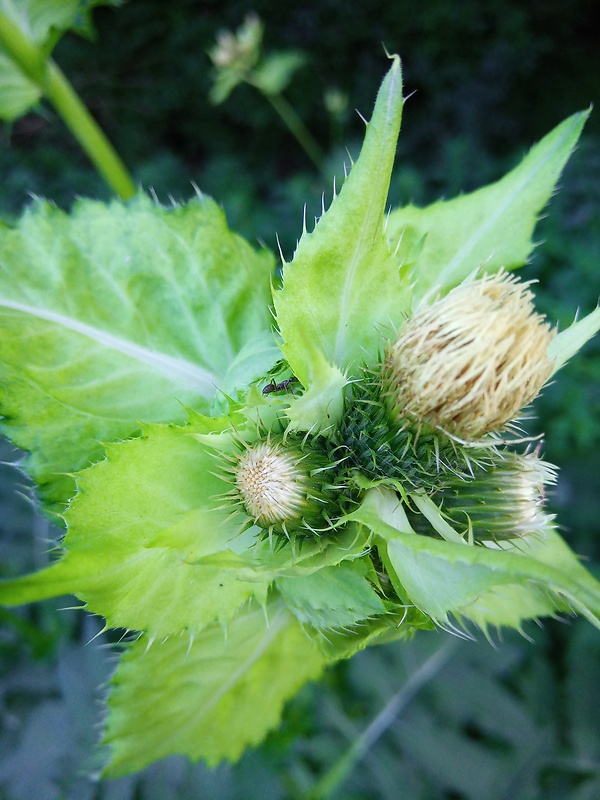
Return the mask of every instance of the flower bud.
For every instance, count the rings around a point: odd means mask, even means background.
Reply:
[[[328,482],[327,474],[335,465],[318,446],[303,439],[289,437],[285,438],[268,437],[252,443],[244,443],[243,450],[228,469],[234,488],[228,493],[256,525],[269,532],[283,535],[289,539],[291,533],[317,533],[331,528],[335,517],[339,515],[340,487],[333,486]]]
[[[507,451],[495,451],[493,466],[487,469],[476,468],[471,478],[461,480],[458,476],[440,492],[433,494],[432,498],[440,508],[443,517],[458,531],[472,537],[476,542],[499,541],[521,538],[541,533],[551,518],[544,510],[544,486],[555,483],[556,475],[554,466],[540,459],[535,452],[522,455]],[[424,534],[422,518],[414,522],[416,531]]]
[[[431,305],[422,307],[404,323],[395,342],[387,351],[382,370],[383,388],[389,415],[400,424],[413,420],[425,428],[438,429],[468,441],[475,441],[487,434],[501,429],[535,398],[552,373],[552,364],[546,353],[555,333],[541,316],[534,311],[533,296],[527,285],[505,272],[460,285]]]

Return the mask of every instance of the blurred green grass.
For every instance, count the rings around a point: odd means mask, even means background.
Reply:
[[[337,0],[299,4],[139,0],[120,9],[96,11],[97,38],[94,44],[68,36],[57,48],[56,57],[144,187],[154,189],[161,200],[191,197],[191,180],[222,203],[232,228],[275,249],[277,233],[286,258],[292,254],[306,202],[308,220],[320,212],[322,191],[329,198],[333,178],[360,146],[364,126],[353,108],[368,116],[387,63],[380,43],[403,56],[407,101],[390,203],[424,203],[476,187],[501,176],[538,139],[564,117],[598,99],[600,72],[593,32],[600,10],[591,0],[547,4],[543,0],[452,4],[439,0],[364,3],[351,9]],[[101,623],[83,614],[59,609],[65,601],[6,612],[0,618],[0,799],[5,800],[153,800],[193,798],[303,798],[445,639],[443,634],[423,634],[410,643],[371,649],[329,671],[323,684],[308,687],[289,705],[282,728],[235,766],[223,765],[213,772],[174,757],[138,775],[109,782],[89,779],[98,769],[97,739],[103,683],[111,672],[113,634],[95,639]],[[458,641],[442,668],[368,751],[335,796],[347,800],[502,800],[593,800],[600,796],[600,720],[596,710],[600,663],[600,636],[585,622],[548,620],[519,634],[499,635],[494,643]],[[531,432],[546,431],[545,456],[561,467],[559,483],[549,500],[573,548],[600,564],[598,499],[600,492],[600,347],[592,341],[537,402]],[[596,111],[536,234],[541,243],[522,276],[539,279],[539,308],[566,325],[578,307],[589,312],[598,299],[600,251],[600,117]],[[301,48],[310,58],[286,93],[327,154],[326,178],[317,173],[266,102],[248,87],[240,87],[222,107],[208,106],[211,65],[206,53],[218,28],[236,27],[251,8],[266,22],[266,49]],[[0,215],[11,220],[27,204],[30,193],[46,196],[67,208],[77,194],[108,198],[107,192],[50,109],[4,128],[0,136]],[[40,567],[48,545],[59,534],[34,512],[24,478],[12,467],[0,467],[1,575]],[[348,95],[348,110],[334,120],[324,108],[323,93],[333,87]],[[5,444],[1,460],[19,457]]]

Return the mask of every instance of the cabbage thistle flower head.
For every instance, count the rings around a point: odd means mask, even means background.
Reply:
[[[528,285],[505,272],[463,283],[432,304],[423,306],[401,326],[396,342],[387,350],[382,373],[388,411],[395,421],[414,420],[425,426],[439,429],[468,441],[478,440],[486,434],[501,429],[535,398],[552,373],[553,365],[547,355],[548,347],[556,333],[534,309],[534,297]]]
[[[234,457],[226,457],[229,462],[227,480],[234,487],[224,496],[248,516],[248,524],[254,524],[266,531],[270,536],[274,533],[288,538],[295,533],[318,535],[333,526],[331,514],[335,510],[341,487],[331,485],[327,472],[335,467],[335,462],[329,459],[314,440],[309,443],[302,438],[273,436],[269,435],[252,443],[239,442],[242,451]]]
[[[445,519],[459,531],[466,529],[476,542],[509,540],[535,536],[545,531],[554,517],[544,511],[545,486],[552,485],[556,482],[556,468],[540,458],[537,450],[522,455],[509,451],[496,452],[493,457],[494,463],[487,468],[475,468],[472,477],[466,478],[456,475],[443,490],[434,497]]]

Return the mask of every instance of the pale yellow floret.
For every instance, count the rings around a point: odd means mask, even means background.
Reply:
[[[552,364],[546,353],[555,333],[534,308],[533,295],[527,285],[505,272],[461,285],[433,304],[421,307],[402,327],[396,341],[388,350],[383,369],[383,375],[388,406],[395,417],[413,419],[444,430],[468,440],[475,440],[490,432],[500,430],[535,398],[552,373]]]
[[[300,518],[305,502],[305,478],[298,468],[296,459],[277,444],[265,441],[248,448],[239,458],[235,482],[248,513],[260,526],[267,527],[285,521],[290,522]]]

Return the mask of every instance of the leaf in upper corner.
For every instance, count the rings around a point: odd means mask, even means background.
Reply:
[[[311,625],[316,628],[327,628],[340,629],[354,624],[369,617],[385,614],[386,610],[381,600],[366,576],[367,566],[362,560],[345,561],[336,566],[324,568],[308,576],[297,578],[283,578],[277,581],[277,586],[290,609],[301,623]]]
[[[214,621],[225,625],[244,602],[253,596],[263,603],[271,580],[254,573],[250,583],[239,575],[237,554],[253,543],[253,533],[240,535],[240,520],[231,520],[229,509],[216,510],[224,502],[218,497],[230,487],[213,473],[220,471],[214,455],[194,437],[207,429],[198,418],[187,426],[145,425],[142,437],[107,446],[106,459],[77,475],[78,492],[65,515],[68,528],[63,544],[66,554],[57,562],[40,572],[0,583],[0,603],[14,605],[68,593],[77,594],[89,610],[106,618],[108,626],[147,631],[152,637],[198,631]],[[218,563],[210,556],[219,555]],[[214,428],[216,419],[208,421]]]
[[[83,3],[78,0],[0,0],[0,11],[8,17],[34,43],[39,46],[45,55],[49,55],[64,33],[69,30],[88,36],[92,35],[91,12],[96,5],[118,5],[120,0],[93,0]],[[39,86],[27,77],[0,44],[0,119],[12,121],[24,115],[43,96]]]
[[[540,213],[550,198],[564,166],[573,151],[589,112],[573,114],[536,144],[519,165],[500,180],[476,191],[447,201],[439,201],[425,208],[409,206],[392,211],[388,219],[387,236],[392,249],[402,240],[406,253],[406,278],[415,282],[415,295],[418,300],[431,290],[444,294],[481,266],[489,273],[497,272],[500,268],[513,269],[525,264],[534,246],[531,237]]]
[[[44,202],[36,203],[14,229],[0,230],[0,411],[6,416],[1,428],[17,445],[31,452],[26,464],[48,502],[62,503],[72,495],[72,479],[59,474],[73,472],[100,458],[103,442],[128,437],[138,432],[138,422],[186,421],[185,406],[206,412],[222,384],[230,390],[262,375],[269,360],[279,355],[268,343],[271,326],[269,307],[273,257],[265,251],[256,253],[245,240],[229,231],[222,211],[208,198],[165,210],[142,195],[129,204],[79,201],[70,216]]]
[[[384,331],[397,326],[410,305],[407,288],[399,279],[399,259],[390,253],[384,234],[384,212],[400,123],[403,103],[399,60],[394,57],[394,62],[381,87],[361,152],[342,188],[311,233],[304,232],[291,262],[283,266],[283,288],[274,293],[277,321],[284,343],[282,348],[292,370],[306,388],[310,390],[310,374],[314,371],[311,353],[302,345],[305,340],[312,341],[312,352],[318,351],[327,363],[355,374],[365,360],[370,361],[377,357]]]
[[[236,761],[246,747],[258,744],[270,730],[279,723],[284,703],[307,681],[319,677],[326,661],[315,645],[280,601],[273,600],[267,608],[246,608],[224,629],[219,625],[212,625],[195,637],[179,636],[150,644],[144,636],[126,651],[114,676],[105,739],[113,754],[105,772],[107,776],[114,777],[138,770],[152,762],[171,754],[184,754],[195,760],[203,759],[212,767],[222,760]]]

